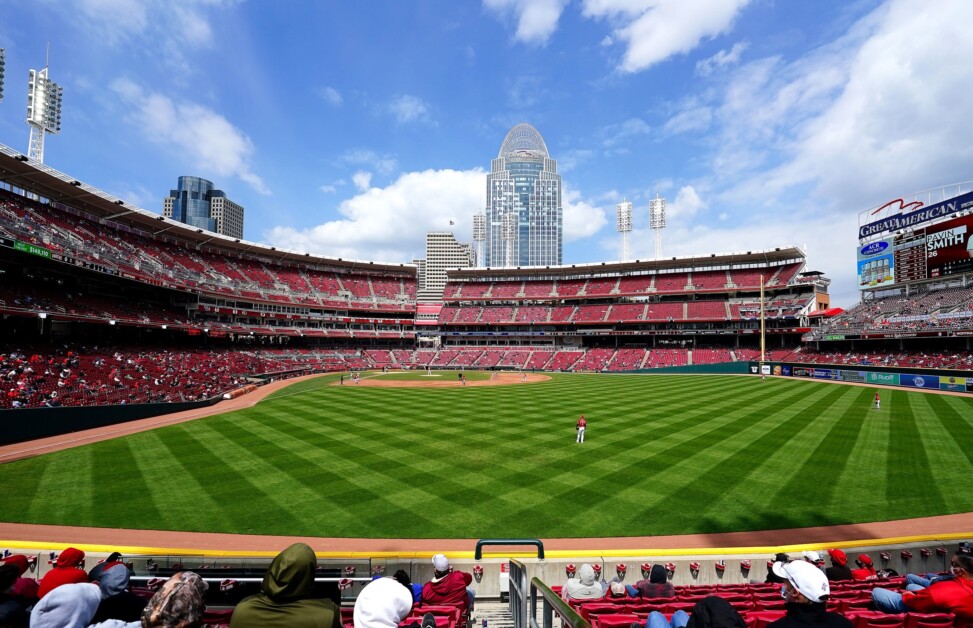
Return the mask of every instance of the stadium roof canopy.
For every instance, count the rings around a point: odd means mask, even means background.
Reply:
[[[486,281],[502,279],[538,279],[600,276],[676,272],[754,267],[761,265],[805,262],[807,254],[799,247],[791,245],[765,250],[715,254],[717,253],[659,259],[618,262],[608,262],[541,267],[469,268],[459,268],[447,271],[447,278],[452,281]]]
[[[128,226],[139,231],[161,237],[169,237],[185,241],[188,245],[217,247],[233,253],[251,255],[304,264],[317,264],[378,272],[390,271],[415,273],[417,267],[412,264],[397,264],[323,257],[300,252],[281,250],[275,247],[234,238],[196,228],[133,205],[119,198],[77,180],[42,163],[30,160],[20,152],[0,143],[0,180],[12,186],[90,214],[100,219]]]

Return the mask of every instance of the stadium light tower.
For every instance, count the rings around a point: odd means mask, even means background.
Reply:
[[[5,63],[5,49],[0,48],[0,102],[2,102],[3,98],[4,77]]]
[[[622,244],[621,251],[621,261],[628,261],[629,257],[629,234],[632,230],[633,226],[633,203],[624,200],[616,206],[617,216],[617,230],[621,235],[621,240]]]
[[[649,204],[649,214],[650,226],[655,232],[655,255],[657,259],[662,258],[662,231],[666,225],[666,198],[660,198],[656,192],[656,198],[651,200]]]
[[[513,267],[515,264],[515,260],[519,259],[516,249],[518,241],[518,225],[519,221],[516,213],[510,212],[503,215],[502,222],[502,237],[505,244],[505,267]]]
[[[62,89],[59,85],[48,78],[48,69],[46,65],[43,70],[38,71],[33,69],[29,70],[27,120],[30,129],[28,158],[43,162],[45,133],[56,134],[60,132],[61,126]]]
[[[484,263],[485,253],[484,244],[486,240],[486,217],[485,213],[478,213],[473,215],[473,238],[476,250],[475,257],[475,263],[477,267],[484,267]]]

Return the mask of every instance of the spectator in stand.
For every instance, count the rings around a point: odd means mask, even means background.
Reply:
[[[651,611],[644,625],[646,628],[746,628],[746,622],[727,600],[716,596],[708,596],[695,604],[691,616],[682,610],[676,610],[668,621],[660,611]],[[642,623],[634,623],[630,628],[644,628]]]
[[[865,580],[878,578],[872,560],[868,554],[859,554],[856,558],[856,565],[860,568],[852,570],[852,575],[854,580]]]
[[[59,554],[52,569],[41,579],[37,596],[42,599],[54,589],[62,585],[76,583],[84,583],[88,581],[87,573],[82,568],[85,556],[84,552],[72,547],[68,547]]]
[[[424,585],[421,596],[421,604],[433,604],[454,605],[460,608],[460,621],[463,626],[474,603],[475,593],[467,587],[473,582],[471,573],[453,571],[446,556],[442,554],[436,554],[432,560],[434,568],[434,578]]]
[[[675,590],[672,584],[668,580],[666,571],[664,566],[660,564],[655,564],[651,566],[649,578],[641,580],[632,585],[626,585],[626,591],[630,597],[657,598],[675,598]]]
[[[313,597],[314,580],[317,566],[317,560],[313,550],[305,543],[295,543],[278,554],[272,562],[263,580],[260,593],[246,598],[237,605],[230,622],[232,628],[262,627],[329,628],[341,628],[340,612],[332,600]]]
[[[37,581],[32,578],[27,578],[23,575],[28,571],[30,564],[29,560],[26,555],[17,554],[9,556],[1,562],[5,565],[12,565],[17,568],[19,575],[12,587],[10,593],[14,596],[21,599],[26,606],[32,606],[38,599],[38,593],[39,587]]]
[[[413,606],[412,590],[393,577],[381,577],[375,579],[364,588],[355,601],[353,618],[355,628],[396,628],[409,614]],[[435,628],[435,618],[431,613],[427,613],[423,620],[424,627],[430,624],[429,628]]]
[[[764,583],[783,584],[787,583],[787,579],[780,576],[779,577],[772,567],[768,572],[767,576]],[[774,564],[779,563],[786,564],[790,562],[789,556],[785,553],[777,553],[774,558]]]
[[[107,567],[100,572],[98,584],[103,598],[91,623],[103,622],[113,618],[124,622],[134,622],[139,620],[143,611],[147,604],[147,600],[128,591],[129,580],[131,573],[127,565],[116,561],[110,563],[106,563]]]
[[[786,579],[781,591],[785,601],[786,613],[784,617],[769,624],[767,628],[852,628],[852,621],[839,614],[826,611],[826,605],[830,592],[829,582],[823,571],[811,563],[803,561],[793,561],[788,563],[775,562],[772,569],[777,576]]]
[[[101,593],[98,586],[87,582],[79,583],[65,583],[52,590],[49,594],[44,596],[32,610],[30,616],[30,628],[83,628],[89,626],[101,600]]]
[[[197,574],[190,571],[184,571],[175,574],[154,594],[142,612],[141,623],[128,624],[125,628],[187,628],[199,626],[205,609],[204,597],[209,585]]]
[[[26,610],[27,606],[22,599],[13,593],[14,586],[20,575],[18,567],[12,564],[5,564],[0,567],[0,626],[9,626],[14,628],[27,627],[29,622],[29,615]]]
[[[97,563],[92,569],[88,571],[88,582],[97,582],[101,579],[101,575],[104,570],[117,564],[122,564],[121,562],[122,554],[116,551],[111,553],[105,560]]]
[[[828,553],[833,566],[826,568],[825,573],[829,581],[842,581],[853,580],[852,571],[847,565],[847,556],[841,549],[830,549]]]
[[[401,569],[396,571],[393,577],[394,579],[404,586],[409,589],[412,594],[414,604],[419,604],[420,602],[423,585],[417,583],[413,583],[408,573],[404,570]]]
[[[581,565],[578,570],[577,577],[568,579],[562,589],[562,597],[565,601],[569,601],[573,599],[585,600],[600,599],[604,596],[604,591],[600,583],[596,581],[593,567],[586,563]]]
[[[905,581],[908,590],[915,591],[929,586],[937,582],[954,579],[955,576],[950,572],[946,574],[928,572],[924,575],[912,574],[906,574]]]
[[[887,613],[906,613],[910,612],[929,613],[952,613],[956,615],[956,626],[967,625],[973,621],[973,557],[957,552],[951,558],[951,572],[953,579],[934,583],[927,587],[901,593],[878,587],[872,591],[872,599],[877,609]]]

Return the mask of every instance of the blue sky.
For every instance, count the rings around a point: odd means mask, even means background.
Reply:
[[[460,240],[471,240],[472,215],[485,205],[485,175],[509,128],[526,120],[542,133],[564,181],[565,263],[618,260],[621,246],[615,227],[615,205],[624,198],[636,203],[635,230],[629,239],[633,258],[655,256],[646,205],[656,190],[668,199],[669,225],[663,236],[665,256],[796,246],[807,246],[810,267],[831,275],[833,300],[844,307],[857,301],[854,276],[858,212],[921,190],[973,179],[973,3],[965,0],[695,0],[481,0],[326,2],[291,0],[0,0],[0,47],[6,48],[6,96],[0,104],[0,142],[27,152],[26,70],[42,67],[50,40],[50,77],[64,87],[63,132],[46,140],[45,163],[156,213],[179,175],[202,175],[246,208],[245,238],[285,248],[344,258],[404,262],[423,255],[425,231],[452,229]]]

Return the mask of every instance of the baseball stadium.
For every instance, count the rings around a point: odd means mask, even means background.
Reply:
[[[797,246],[623,262],[516,268],[458,268],[449,272],[441,306],[420,305],[416,266],[311,256],[195,229],[135,206],[0,145],[0,301],[4,346],[0,481],[5,488],[0,538],[5,557],[21,556],[36,579],[60,568],[59,557],[82,551],[90,567],[116,551],[131,571],[132,592],[149,597],[174,573],[191,570],[210,582],[203,625],[227,625],[238,601],[255,592],[274,556],[294,542],[306,543],[316,553],[318,583],[342,607],[342,622],[351,626],[354,601],[375,576],[404,570],[415,583],[433,577],[433,555],[445,554],[453,569],[470,574],[476,605],[415,607],[413,616],[438,615],[437,626],[550,624],[552,615],[574,628],[628,626],[657,610],[670,617],[712,594],[724,598],[754,627],[782,618],[785,604],[769,577],[774,559],[847,562],[853,554],[871,577],[833,585],[828,607],[862,626],[941,626],[964,620],[947,612],[876,616],[870,595],[876,577],[892,588],[908,573],[948,572],[951,555],[969,552],[973,437],[973,287],[968,250],[973,194],[963,187],[938,189],[862,213],[858,252],[863,301],[849,310],[830,307],[827,279]],[[592,567],[607,587],[597,603],[557,595],[579,564]],[[627,596],[623,586],[649,580],[653,565],[662,565],[676,595],[666,600]]]

